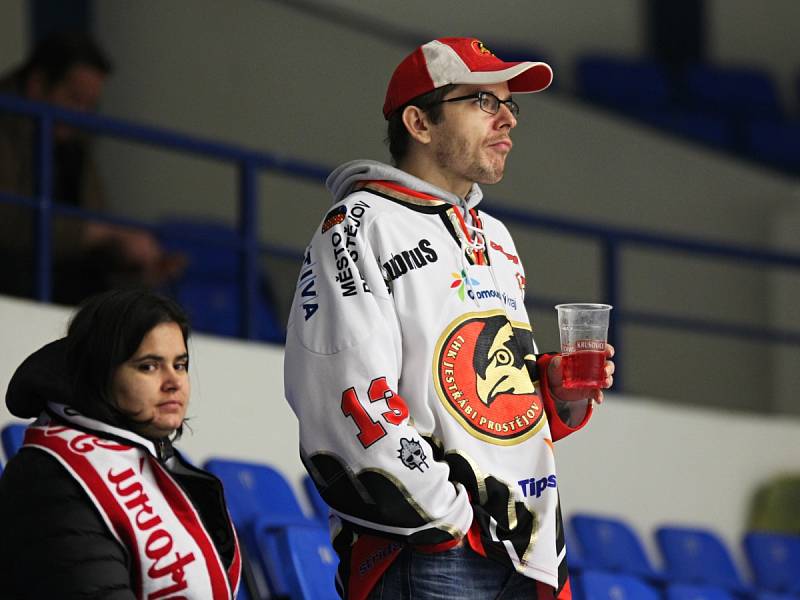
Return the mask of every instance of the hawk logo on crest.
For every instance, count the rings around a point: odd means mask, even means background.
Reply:
[[[525,361],[535,361],[535,356],[532,352],[523,356],[514,335],[512,325],[503,317],[495,317],[486,321],[486,325],[479,335],[476,344],[476,351],[473,360],[476,376],[477,395],[488,408],[499,395],[506,393],[513,394],[533,394],[535,390],[526,366]],[[488,346],[488,351],[481,351]]]
[[[440,400],[447,409],[468,432],[479,439],[501,445],[517,444],[538,432],[546,422],[542,402],[536,391],[535,351],[529,324],[510,322],[502,309],[485,312],[465,314],[451,323],[440,337],[434,356],[434,379]]]
[[[347,206],[342,205],[333,209],[326,215],[321,228],[321,232],[323,234],[336,225],[343,222],[347,215]]]

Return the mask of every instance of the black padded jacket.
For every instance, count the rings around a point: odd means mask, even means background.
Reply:
[[[0,597],[4,599],[84,599],[135,600],[135,595],[131,589],[127,554],[113,537],[80,486],[54,458],[36,449],[22,449],[7,465],[0,482]]]

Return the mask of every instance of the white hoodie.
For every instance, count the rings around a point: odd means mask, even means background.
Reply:
[[[285,396],[299,419],[302,459],[332,511],[334,545],[341,558],[338,583],[344,598],[363,598],[406,543],[442,551],[465,536],[473,550],[515,567],[521,573],[559,590],[566,580],[566,563],[552,442],[584,425],[592,411],[589,402],[555,404],[545,385],[548,355],[538,357],[524,303],[525,273],[510,235],[501,222],[476,209],[483,195],[476,184],[464,200],[395,168],[373,161],[354,161],[337,168],[327,180],[335,202],[306,250],[288,325],[285,360]]]

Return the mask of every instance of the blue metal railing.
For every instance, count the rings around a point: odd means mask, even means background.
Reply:
[[[51,278],[52,264],[50,231],[53,215],[71,215],[98,221],[141,228],[153,231],[153,227],[135,220],[107,216],[82,209],[54,203],[52,195],[53,151],[53,124],[60,122],[85,130],[186,153],[204,156],[237,165],[239,174],[238,194],[239,198],[238,225],[240,236],[238,242],[218,242],[223,246],[232,247],[239,251],[242,273],[241,290],[243,302],[241,333],[242,337],[253,338],[255,334],[254,318],[257,289],[257,259],[262,252],[277,256],[297,256],[299,251],[269,244],[260,244],[257,235],[257,173],[262,170],[278,170],[286,174],[318,180],[325,177],[328,171],[315,164],[258,152],[156,128],[93,114],[68,110],[43,103],[29,101],[12,95],[0,95],[0,110],[34,118],[37,122],[35,151],[36,177],[33,199],[0,192],[0,200],[30,207],[35,210],[36,236],[37,241],[35,297],[41,301],[50,301],[52,286]]]
[[[286,175],[322,182],[329,172],[328,168],[315,164],[202,139],[170,131],[92,114],[70,111],[12,96],[0,95],[0,110],[33,117],[38,124],[36,144],[37,180],[33,199],[0,192],[0,200],[26,206],[36,211],[36,228],[38,237],[36,295],[40,301],[49,301],[51,292],[50,276],[52,261],[49,235],[53,215],[71,215],[99,221],[154,230],[153,226],[135,220],[108,216],[52,202],[53,141],[52,134],[54,122],[62,122],[81,129],[235,164],[238,168],[238,242],[216,242],[239,251],[242,276],[241,287],[243,301],[241,335],[251,339],[255,336],[254,318],[257,289],[257,259],[263,253],[282,258],[300,258],[302,250],[258,242],[257,231],[257,176],[260,171],[278,171]],[[620,297],[620,253],[623,248],[639,246],[745,263],[800,271],[800,255],[775,252],[761,249],[714,243],[560,218],[532,211],[521,211],[492,203],[492,214],[504,220],[565,235],[592,239],[601,243],[603,258],[603,293],[605,300],[615,305],[615,323],[633,323],[762,341],[800,345],[800,332],[786,332],[705,319],[687,318],[626,309]],[[539,297],[526,298],[532,305],[552,307],[556,301]]]

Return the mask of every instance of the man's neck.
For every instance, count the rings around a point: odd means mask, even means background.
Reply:
[[[472,188],[472,183],[464,180],[458,177],[449,176],[438,168],[433,161],[428,158],[410,155],[398,164],[398,168],[412,175],[444,190],[453,193],[461,198],[465,198]]]

